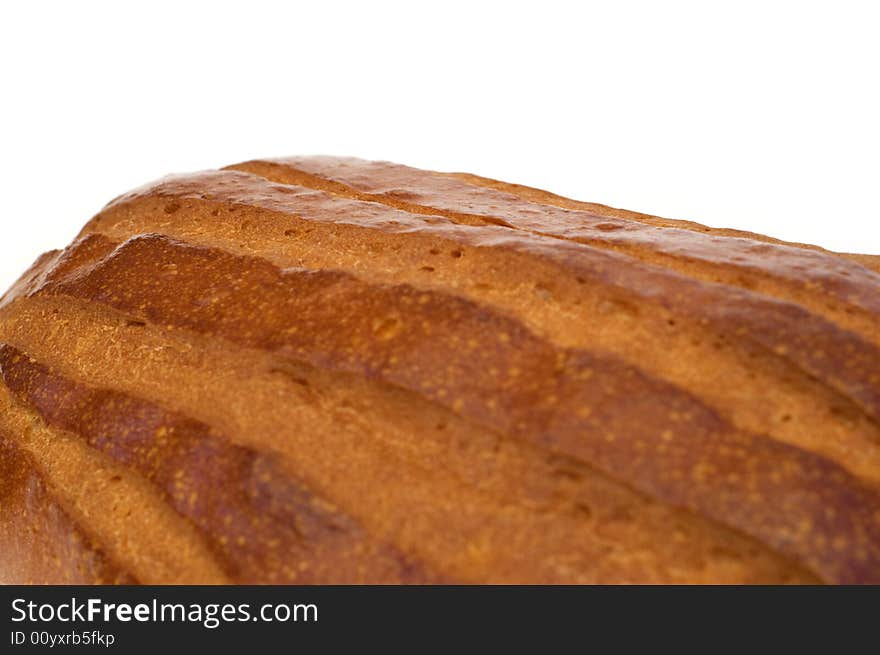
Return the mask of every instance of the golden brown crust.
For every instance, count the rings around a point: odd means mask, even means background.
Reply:
[[[229,170],[169,178],[119,198],[92,220],[72,248],[45,256],[0,302],[1,378],[22,408],[145,480],[157,498],[193,527],[228,577],[233,581],[700,582],[880,582],[880,348],[878,279],[867,258],[847,258],[813,248],[669,223],[472,176],[438,174],[382,163],[326,158],[298,158],[281,162],[249,162]],[[111,542],[139,570],[149,570],[129,545]],[[314,449],[318,439],[335,446],[337,461]],[[628,528],[608,530],[624,506]],[[227,403],[221,408],[203,397],[208,389]],[[279,552],[296,553],[297,573]],[[681,526],[666,536],[663,521]],[[296,410],[278,406],[296,397]],[[445,426],[439,435],[422,423]],[[268,522],[261,511],[281,513]],[[363,497],[376,492],[374,508]]]

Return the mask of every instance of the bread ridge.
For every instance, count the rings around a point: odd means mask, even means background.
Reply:
[[[397,188],[391,198],[355,197],[344,189],[312,189],[242,173],[215,173],[166,180],[115,200],[89,224],[71,250],[47,256],[0,301],[0,338],[25,352],[41,346],[14,327],[16,316],[34,316],[37,325],[51,324],[38,307],[58,301],[58,310],[70,318],[84,311],[121,312],[133,328],[199,335],[230,348],[269,353],[287,367],[312,367],[407,392],[410,404],[429,400],[433,411],[443,411],[501,439],[574,459],[675,512],[685,511],[707,545],[728,529],[744,535],[734,548],[742,561],[746,543],[772,550],[754,563],[770,579],[769,557],[779,552],[792,567],[783,578],[806,581],[803,566],[826,582],[862,582],[874,579],[878,544],[875,505],[877,422],[880,405],[872,271],[833,254],[801,249],[856,278],[800,293],[774,285],[738,289],[736,279],[712,279],[701,269],[663,265],[642,255],[509,226],[511,217],[413,204],[407,188]],[[692,382],[666,358],[655,368],[624,357],[624,347],[671,321],[686,327],[687,335],[720,335],[728,351],[716,361],[732,362],[742,353],[753,352],[760,380],[772,380],[780,395],[751,413],[736,394],[702,396],[699,385],[710,376],[697,355],[709,346],[695,346],[686,362],[700,373]],[[796,436],[760,413],[807,406],[810,397],[828,405],[829,444]],[[646,560],[615,553],[614,566],[591,568],[580,558],[556,567],[555,581],[589,579],[591,570],[602,581],[647,579]],[[454,580],[491,569],[492,556],[515,567],[491,518],[481,547],[447,567]],[[438,255],[448,264],[482,261],[505,282],[503,293],[478,288],[475,267],[439,272]],[[601,309],[587,333],[602,336],[595,346],[565,326],[565,316],[586,316],[575,304],[587,298]],[[96,373],[78,374],[76,359],[41,351],[66,369],[72,383],[94,388]],[[533,380],[491,380],[485,371],[518,361]],[[667,449],[707,449],[706,440],[722,444],[722,450],[679,461]],[[394,540],[406,532],[389,531],[382,517],[367,517],[369,527]],[[449,552],[438,548],[426,561],[442,576]],[[794,255],[770,273],[794,280]],[[565,285],[552,278],[527,282],[529,271],[564,275]],[[519,509],[523,528],[549,520]],[[543,322],[536,298],[554,305],[552,321]],[[391,414],[374,426],[386,431],[405,419]],[[635,427],[624,413],[635,412],[654,429]],[[669,567],[677,565],[674,547],[660,553]],[[415,252],[431,242],[443,245],[438,254]],[[706,572],[724,558],[710,548]],[[844,302],[845,308],[819,308],[826,298]],[[530,547],[552,558],[552,542]],[[151,284],[140,284],[131,271],[153,275]],[[749,580],[746,565],[724,569]],[[410,536],[402,550],[411,553],[421,545]],[[630,397],[643,394],[657,400],[634,405]],[[323,484],[323,492],[339,492],[339,480]],[[720,474],[740,476],[733,483],[709,479]],[[684,436],[669,419],[683,414]],[[584,396],[593,384],[603,404]],[[120,380],[104,379],[106,389],[122,386]],[[767,499],[783,512],[762,511]],[[415,273],[401,264],[423,260]],[[282,235],[294,242],[285,248],[277,243]],[[219,310],[200,312],[203,300]],[[548,580],[550,568],[531,572]],[[527,264],[524,274],[512,273],[517,264]],[[437,476],[422,485],[445,485]],[[468,474],[467,458],[455,465]],[[680,343],[664,331],[662,340]]]

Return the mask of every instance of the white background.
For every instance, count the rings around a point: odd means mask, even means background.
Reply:
[[[533,2],[254,2],[80,2],[0,2],[0,180],[0,287],[6,288],[41,251],[65,245],[91,215],[115,195],[169,172],[211,168],[259,156],[326,153],[384,159],[440,170],[463,170],[540,187],[574,197],[717,226],[737,227],[841,250],[880,253],[880,211],[878,207],[880,129],[878,3],[864,2]]]

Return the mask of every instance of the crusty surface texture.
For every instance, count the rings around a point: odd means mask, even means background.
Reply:
[[[43,255],[0,302],[0,583],[403,583],[880,583],[880,256],[836,254],[816,247],[604,207],[469,174],[439,173],[352,158],[302,157],[252,161],[214,171],[168,177],[117,198],[92,219],[69,248]]]

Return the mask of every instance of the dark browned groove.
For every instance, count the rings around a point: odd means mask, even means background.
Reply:
[[[313,494],[281,467],[275,457],[238,446],[214,435],[207,425],[122,393],[88,387],[63,378],[11,346],[0,344],[0,379],[22,402],[34,409],[48,425],[75,434],[97,450],[147,478],[178,514],[191,521],[204,535],[229,575],[238,582],[306,583],[333,580],[343,582],[395,581],[400,582],[429,582],[431,578],[393,549],[371,543],[360,557],[369,560],[371,579],[358,579],[356,571],[364,562],[353,556],[354,546],[367,539],[362,529],[346,515],[325,509],[327,503],[316,504]],[[301,561],[310,564],[306,570],[296,568]]]
[[[878,571],[878,527],[862,513],[878,503],[873,493],[838,466],[800,449],[732,431],[718,416],[687,395],[620,364],[586,352],[560,352],[539,341],[514,322],[462,300],[404,287],[363,286],[343,273],[281,271],[264,261],[233,256],[221,251],[180,245],[159,236],[131,240],[88,272],[68,281],[51,282],[45,292],[68,294],[108,305],[158,323],[170,323],[248,345],[304,358],[315,365],[358,372],[418,391],[477,421],[572,454],[666,502],[695,509],[757,537],[822,571],[827,579],[861,581]],[[338,317],[327,314],[318,298],[329,294],[354,317],[374,317],[378,308],[399,307],[410,329],[394,341],[397,363],[389,359],[387,347],[364,352],[349,345],[374,333],[373,325],[356,322],[340,332]],[[786,535],[798,519],[809,519],[815,531],[852,541],[852,556],[844,561],[810,540],[791,541]],[[520,369],[524,380],[514,388],[499,387],[484,374],[492,364],[481,360],[490,355]],[[236,280],[232,292],[226,286],[217,313],[205,309],[198,299],[219,291],[210,280]],[[492,335],[493,344],[481,343],[464,353],[455,342],[458,334]],[[157,261],[175,264],[175,275],[154,286],[149,272]],[[288,328],[292,321],[298,328],[293,336],[254,306],[254,302],[274,307]],[[419,327],[419,316],[431,316],[432,352],[426,352],[419,346],[431,340]],[[739,482],[703,471],[701,462],[715,470],[738,473]],[[826,506],[850,508],[832,520],[823,513]],[[596,383],[600,389],[590,389],[583,374],[600,370]],[[764,497],[777,499],[783,507],[768,508]],[[556,379],[555,388],[532,384]],[[428,382],[418,370],[435,372]],[[791,494],[797,494],[798,506],[790,506]],[[336,332],[324,329],[328,320]],[[744,479],[757,487],[743,487]]]

